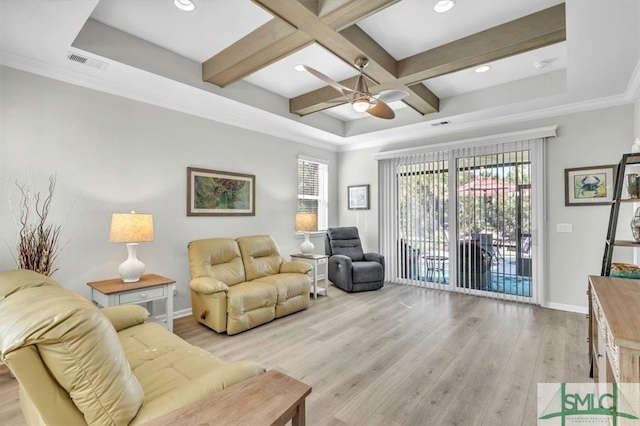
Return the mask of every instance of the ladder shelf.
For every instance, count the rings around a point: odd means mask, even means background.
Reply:
[[[640,247],[640,242],[628,240],[615,240],[618,217],[620,209],[620,205],[624,203],[636,203],[640,202],[640,198],[627,198],[625,193],[625,198],[623,198],[623,188],[625,184],[625,179],[627,166],[636,164],[640,165],[640,153],[632,153],[628,154],[624,154],[617,167],[608,228],[602,264],[601,275],[606,276],[610,275],[614,247]],[[638,174],[640,178],[640,170]]]

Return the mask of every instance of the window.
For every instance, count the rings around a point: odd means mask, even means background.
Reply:
[[[326,230],[328,225],[328,164],[320,160],[299,156],[298,161],[298,203],[296,219],[296,231],[310,232]]]

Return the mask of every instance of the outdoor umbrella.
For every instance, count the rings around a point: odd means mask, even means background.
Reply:
[[[516,192],[516,185],[512,183],[501,180],[494,177],[486,176],[479,176],[472,181],[459,187],[457,192],[461,196],[490,197]]]
[[[484,231],[486,234],[489,223],[487,223],[487,211],[489,208],[490,200],[493,198],[517,192],[517,188],[515,184],[490,176],[478,176],[472,181],[458,187],[458,196],[463,197],[475,198],[484,200],[479,205],[481,210],[479,220],[484,223]],[[493,235],[485,234],[482,236],[478,235],[478,238],[485,238],[483,246],[492,246]],[[465,234],[471,230],[462,228],[461,231]],[[477,225],[477,218],[473,220]],[[489,247],[490,251],[493,248]]]

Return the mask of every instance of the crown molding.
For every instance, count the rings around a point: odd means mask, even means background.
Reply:
[[[0,55],[0,65],[6,66],[90,89],[177,111],[290,141],[335,152],[345,152],[394,145],[399,143],[413,141],[420,142],[436,136],[447,135],[510,124],[529,122],[534,120],[606,108],[635,102],[640,92],[640,61],[636,66],[635,70],[624,94],[547,108],[490,118],[476,119],[470,122],[434,129],[429,123],[425,122],[387,130],[374,134],[345,137],[321,130],[300,122],[295,121],[210,93],[224,108],[208,108],[170,98],[138,87],[107,80],[60,66],[2,51]],[[157,78],[178,85],[182,91],[198,89],[148,72],[149,78]],[[230,114],[221,111],[244,111],[244,114]],[[370,138],[375,140],[358,143],[356,141]],[[415,134],[420,134],[421,138],[416,138]]]
[[[535,120],[601,109],[632,103],[637,95],[637,89],[635,94],[628,91],[625,94],[564,105],[551,107],[509,115],[475,121],[468,123],[458,124],[445,128],[435,129],[431,129],[429,124],[421,123],[419,128],[425,136],[419,139],[409,138],[394,141],[393,144],[411,141],[425,141],[432,137],[444,135],[454,135],[458,133],[511,124],[529,122]],[[377,141],[343,146],[337,151],[342,152],[374,148],[382,146],[389,147],[389,142]]]

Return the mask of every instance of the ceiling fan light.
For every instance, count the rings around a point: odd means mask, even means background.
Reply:
[[[453,8],[455,4],[455,0],[440,0],[442,1],[438,1],[434,7],[435,12],[439,13],[443,13],[448,11],[452,9]]]
[[[188,0],[174,0],[174,5],[181,10],[186,11],[193,11],[195,8],[195,3],[192,2],[194,1]]]
[[[352,106],[355,111],[360,112],[365,112],[369,109],[370,105],[369,99],[365,97],[361,97],[353,101]]]

